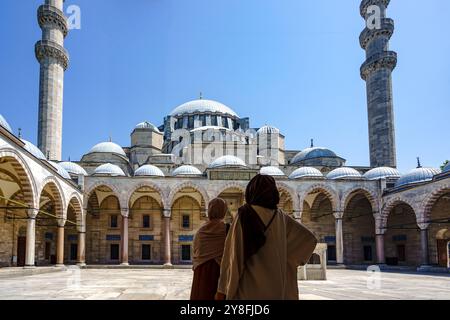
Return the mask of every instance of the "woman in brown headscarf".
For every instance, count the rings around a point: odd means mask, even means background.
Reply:
[[[309,230],[277,208],[280,198],[274,177],[263,175],[257,175],[249,183],[246,190],[246,204],[239,209],[237,218],[232,223],[229,234],[226,240],[221,267],[221,271],[216,299],[243,300],[299,300],[297,281],[297,267],[306,264],[313,252],[317,243],[317,239]]]
[[[209,221],[200,228],[194,238],[193,249],[193,266],[194,274],[191,295],[191,300],[213,300],[216,292],[220,273],[220,266],[228,227],[224,224],[223,220],[228,210],[226,202],[221,199],[217,198],[210,201],[208,208],[208,213]]]

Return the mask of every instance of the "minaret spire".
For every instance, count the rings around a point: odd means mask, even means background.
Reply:
[[[42,40],[38,41],[35,46],[35,51],[36,57],[40,64],[39,110],[38,133],[38,148],[45,154],[47,154],[50,160],[61,160],[62,146],[62,124],[63,102],[63,91],[64,71],[67,69],[69,60],[67,51],[64,48],[64,39],[68,33],[68,24],[63,12],[63,4],[64,0],[45,0],[45,4],[40,6],[38,10],[38,21],[42,31]]]
[[[386,10],[391,0],[362,0],[360,7],[361,16],[366,20],[367,25],[360,36],[360,42],[361,46],[366,52],[366,60],[361,67],[361,78],[366,81],[367,93],[367,97],[370,157],[370,163],[372,167],[378,167],[382,166],[393,167],[397,166],[396,157],[396,153],[392,83],[392,72],[396,66],[397,62],[397,53],[389,50],[389,41],[394,31],[394,21],[386,17]]]

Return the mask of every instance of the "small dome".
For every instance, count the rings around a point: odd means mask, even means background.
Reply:
[[[363,175],[365,179],[372,180],[376,180],[388,178],[399,178],[400,174],[398,170],[394,168],[386,167],[379,167],[370,170]]]
[[[289,179],[293,179],[310,178],[323,178],[323,174],[317,169],[312,167],[302,167],[300,168],[295,170],[289,177]]]
[[[88,153],[88,154],[95,153],[113,153],[118,154],[124,157],[126,157],[126,155],[122,148],[118,144],[111,142],[103,142],[94,146]]]
[[[176,116],[185,114],[202,113],[206,112],[215,113],[227,114],[233,117],[239,117],[232,109],[225,105],[219,102],[211,100],[200,99],[188,102],[179,106],[172,111],[170,115],[172,116]]]
[[[274,166],[266,166],[268,167],[263,167],[260,169],[260,173],[261,175],[278,176],[285,176],[284,172],[279,168]]]
[[[279,129],[272,126],[270,126],[266,125],[266,126],[261,127],[257,132],[258,135],[263,134],[279,134],[280,132],[280,130]]]
[[[157,167],[153,165],[143,165],[135,171],[134,176],[148,176],[163,177],[165,176],[163,172]]]
[[[226,155],[221,157],[220,157],[213,161],[208,167],[209,168],[232,167],[246,167],[246,165],[244,161],[239,158],[235,156],[230,155]]]
[[[66,179],[71,179],[70,175],[69,174],[62,166],[57,163],[53,161],[48,161],[48,163],[54,167],[57,171],[59,175]]]
[[[318,147],[311,147],[313,148],[309,148],[305,149],[297,154],[291,161],[292,165],[302,161],[314,159],[319,158],[337,158],[338,156],[332,151],[330,149]]]
[[[193,166],[189,165],[184,165],[177,168],[172,172],[172,176],[195,176],[202,175],[202,173],[200,170]]]
[[[33,155],[37,158],[42,160],[46,160],[46,158],[42,151],[33,144],[30,142],[24,139],[21,139],[21,141],[25,144],[24,148]]]
[[[136,125],[135,129],[149,129],[154,131],[160,133],[159,129],[154,125],[151,123],[147,121],[145,121]]]
[[[70,174],[77,175],[81,175],[86,176],[88,175],[86,171],[79,165],[73,162],[60,162],[59,165],[63,168]]]
[[[395,186],[398,187],[417,183],[422,182],[431,181],[435,175],[436,175],[442,172],[438,169],[432,168],[426,168],[421,167],[414,169],[408,173],[401,176],[399,180],[397,182]]]
[[[339,179],[358,178],[362,178],[362,175],[356,170],[352,168],[346,167],[342,167],[334,170],[329,173],[328,172],[327,178],[330,179],[334,180]]]
[[[0,125],[10,132],[11,133],[12,133],[12,129],[11,127],[4,117],[0,114]]]
[[[444,167],[443,172],[445,173],[450,172],[450,162]]]
[[[118,176],[125,176],[125,174],[121,168],[119,166],[111,164],[112,163],[109,163],[101,165],[100,166],[96,168],[93,174],[95,175],[99,175]]]

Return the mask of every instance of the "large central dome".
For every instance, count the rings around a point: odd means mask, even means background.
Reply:
[[[229,115],[233,117],[239,117],[232,109],[221,103],[216,101],[210,100],[200,99],[185,103],[179,106],[172,111],[170,115],[173,116],[178,116],[186,114],[203,113],[216,113],[225,114]]]

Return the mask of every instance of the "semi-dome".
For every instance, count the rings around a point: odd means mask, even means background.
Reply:
[[[226,155],[221,157],[220,157],[213,161],[208,167],[209,168],[232,167],[246,167],[246,165],[244,161],[239,158],[235,156],[230,155]]]
[[[445,173],[450,172],[450,162],[444,167],[443,172]]]
[[[12,129],[11,127],[4,117],[0,114],[0,125],[10,132],[12,133]]]
[[[294,157],[291,161],[292,164],[295,164],[299,162],[313,159],[322,158],[338,158],[338,157],[335,152],[331,151],[330,149],[319,147],[310,147],[312,148],[307,148],[300,152],[296,155]]]
[[[25,144],[24,147],[25,149],[37,158],[43,160],[47,159],[40,149],[30,142],[24,139],[21,139],[21,141]]]
[[[172,172],[172,176],[195,176],[202,175],[202,173],[200,170],[193,166],[189,165],[183,165],[177,168]]]
[[[60,164],[53,161],[48,161],[48,163],[54,167],[57,171],[59,175],[66,179],[71,179],[70,175],[69,174]]]
[[[151,123],[147,121],[145,121],[140,123],[135,126],[135,129],[148,129],[152,130],[156,132],[160,132],[158,128],[154,125]]]
[[[125,176],[125,174],[122,169],[119,166],[109,163],[101,165],[100,166],[96,168],[93,174],[95,175],[99,175],[118,176]]]
[[[153,165],[143,165],[135,171],[134,176],[146,176],[163,177],[165,176],[163,172],[157,167]]]
[[[376,180],[390,178],[398,178],[400,177],[400,173],[397,169],[389,167],[379,167],[370,170],[363,175],[365,179],[372,180]]]
[[[317,169],[312,167],[303,167],[296,169],[289,177],[289,179],[293,179],[312,178],[323,178],[323,174]]]
[[[280,132],[281,131],[277,128],[272,126],[266,125],[262,127],[257,131],[258,136],[259,135],[262,134],[279,134]]]
[[[334,180],[339,179],[360,178],[363,176],[356,170],[352,168],[346,167],[342,167],[334,170],[329,173],[328,172],[327,178],[330,179]]]
[[[200,99],[185,103],[179,106],[173,110],[170,114],[172,116],[177,116],[185,114],[202,113],[218,113],[225,114],[229,115],[233,117],[239,117],[232,109],[225,105],[219,102],[211,100]]]
[[[414,169],[408,173],[401,176],[399,180],[397,181],[395,186],[397,187],[404,186],[417,183],[431,181],[435,175],[441,173],[441,169],[420,167]]]
[[[118,154],[124,157],[126,157],[126,155],[122,148],[118,144],[111,142],[102,142],[92,147],[88,154],[95,153],[113,153]]]
[[[73,162],[60,162],[59,165],[63,168],[70,174],[77,175],[81,175],[86,176],[88,175],[84,168],[83,168],[79,165]]]
[[[278,176],[285,176],[284,172],[278,167],[272,166],[266,166],[268,167],[263,167],[260,169],[260,173],[261,175]]]

